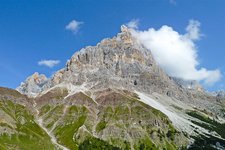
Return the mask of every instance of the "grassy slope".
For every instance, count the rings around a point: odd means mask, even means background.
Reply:
[[[52,130],[57,139],[58,143],[66,146],[71,149],[110,149],[114,150],[121,149],[129,149],[133,147],[136,149],[150,149],[154,150],[159,149],[178,149],[175,137],[182,135],[176,131],[167,117],[159,111],[137,100],[136,96],[129,93],[125,93],[121,92],[108,92],[101,94],[97,100],[98,105],[88,96],[82,93],[76,94],[67,99],[66,104],[61,102],[60,93],[58,93],[57,98],[54,97],[55,93],[51,93],[51,97],[47,96],[42,98],[49,99],[44,106],[44,101],[41,102],[42,106],[40,109],[39,117],[42,117],[44,124],[49,131]],[[49,137],[36,123],[33,114],[23,106],[12,102],[8,100],[0,100],[0,113],[2,117],[0,120],[0,150],[9,149],[15,149],[28,150],[32,149],[37,150],[42,149],[49,150],[54,149]],[[17,92],[13,93],[13,97],[19,97]],[[58,101],[54,104],[49,102],[51,101]]]
[[[6,117],[0,119],[0,133],[1,131],[0,140],[0,149],[3,150],[17,149],[26,150],[31,150],[29,149],[37,150],[44,149],[48,150],[52,150],[55,148],[54,147],[51,143],[50,139],[48,136],[36,123],[33,116],[31,114],[24,106],[17,104],[14,103],[9,100],[0,100],[0,107],[1,113]],[[13,120],[11,124],[7,124],[7,119]],[[7,131],[11,131],[11,134],[8,134]]]
[[[107,146],[111,149],[130,149],[131,146],[137,149],[157,149],[161,148],[170,149],[178,149],[173,137],[181,135],[173,127],[168,118],[161,112],[138,101],[135,97],[125,96],[123,94],[113,93],[116,101],[112,100],[114,104],[110,104],[111,99],[109,97],[98,103],[100,105],[92,106],[90,110],[89,104],[93,104],[93,100],[89,97],[83,94],[79,93],[78,97],[74,97],[75,105],[70,105],[64,113],[65,105],[61,104],[57,105],[44,105],[40,110],[40,114],[45,114],[43,119],[45,120],[46,126],[49,130],[53,127],[52,120],[58,124],[55,126],[54,133],[59,143],[71,149],[81,149],[93,147],[101,149],[101,146]],[[98,110],[100,112],[95,113],[94,109]],[[95,132],[95,138],[93,135]]]

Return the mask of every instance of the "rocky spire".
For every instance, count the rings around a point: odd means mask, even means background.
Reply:
[[[137,90],[149,93],[156,91],[160,93],[170,93],[170,95],[183,95],[181,94],[175,94],[179,87],[159,68],[154,59],[150,51],[141,45],[132,35],[131,30],[124,25],[121,25],[121,31],[116,37],[104,39],[99,43],[95,46],[90,46],[86,47],[75,53],[67,63],[66,67],[55,73],[52,78],[48,80],[44,78],[44,79],[39,81],[39,75],[34,75],[26,80],[17,90],[24,94],[33,95],[39,92],[47,89],[59,84],[63,83],[67,84],[80,85],[85,84],[89,89],[110,88],[115,88],[133,90]]]
[[[121,25],[121,29],[120,27],[121,31],[122,32],[127,32],[128,31],[128,27],[125,25]]]

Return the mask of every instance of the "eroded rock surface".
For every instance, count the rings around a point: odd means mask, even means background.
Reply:
[[[151,52],[141,45],[132,35],[130,30],[126,26],[122,26],[121,31],[118,35],[110,39],[105,39],[96,45],[98,46],[90,46],[80,50],[73,55],[71,59],[67,62],[66,67],[60,70],[54,74],[52,78],[48,80],[42,75],[35,74],[30,77],[16,89],[24,94],[37,96],[35,95],[52,87],[61,83],[71,83],[74,85],[81,85],[85,83],[89,89],[109,88],[124,88],[130,90],[138,90],[149,93],[158,92],[158,93],[167,94],[170,96],[182,99],[187,99],[187,94],[169,77],[158,66],[154,60],[152,56]],[[38,77],[37,79],[34,77]]]
[[[43,88],[44,86],[48,81],[47,77],[43,74],[40,74],[36,72],[34,74],[29,77],[23,82],[21,84],[16,90],[23,94],[25,94],[31,97],[37,96],[39,93],[43,91]]]
[[[223,140],[224,114],[224,106],[221,99],[222,96],[217,96],[207,93],[196,81],[185,81],[169,77],[156,63],[150,51],[143,46],[132,35],[132,31],[125,26],[121,26],[121,31],[118,35],[112,38],[103,40],[95,46],[89,46],[76,52],[66,64],[65,68],[58,71],[48,80],[45,76],[37,73],[27,78],[27,80],[16,89],[21,93],[29,96],[34,108],[37,112],[36,117],[41,126],[46,132],[53,139],[56,146],[61,144],[70,149],[86,148],[87,145],[91,147],[93,143],[110,148],[133,149],[139,149],[142,147],[161,149],[180,149],[187,146],[187,142],[193,141],[192,137],[200,135],[208,139],[208,134],[214,138]],[[209,125],[216,126],[216,128],[209,127]],[[216,129],[221,129],[221,132]]]

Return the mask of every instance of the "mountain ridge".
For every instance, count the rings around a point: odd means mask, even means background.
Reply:
[[[27,95],[30,99],[30,107],[35,110],[30,111],[35,114],[36,122],[51,138],[55,146],[59,148],[65,147],[69,149],[81,149],[87,145],[91,147],[96,146],[91,144],[101,143],[108,146],[123,149],[139,149],[143,147],[157,149],[169,148],[174,149],[181,149],[185,147],[195,147],[199,140],[208,140],[208,146],[216,145],[216,141],[225,146],[224,140],[225,136],[223,128],[225,121],[223,107],[225,103],[223,98],[219,100],[213,95],[207,93],[198,84],[193,81],[187,82],[170,77],[158,66],[153,57],[150,50],[146,49],[139,41],[132,36],[132,31],[125,26],[121,26],[121,32],[111,38],[104,39],[95,46],[89,46],[76,52],[67,63],[65,67],[55,73],[49,80],[43,74],[35,73],[19,86],[17,89],[20,93]]]
[[[113,82],[117,82],[116,86],[121,85],[127,88],[133,87],[132,85],[136,84],[136,87],[149,81],[142,81],[142,79],[145,78],[146,74],[152,74],[147,78],[152,78],[151,82],[159,78],[163,81],[160,83],[147,83],[150,84],[155,84],[154,86],[162,85],[163,87],[157,88],[158,91],[169,86],[172,88],[179,88],[169,76],[157,65],[152,56],[150,51],[145,48],[133,37],[130,29],[123,25],[121,28],[121,33],[111,39],[105,39],[103,40],[95,46],[89,46],[80,50],[81,51],[76,52],[66,64],[65,68],[58,71],[48,81],[44,80],[45,85],[41,84],[43,89],[47,89],[56,85],[63,82],[73,83],[77,85],[84,83],[86,79],[92,78],[92,80],[98,80],[91,77],[92,73],[96,76],[105,80],[112,80],[111,84],[113,85]],[[25,89],[29,90],[29,88],[21,86],[16,89],[23,94],[30,95],[40,93],[40,86],[38,86],[38,89],[30,89],[30,94],[23,91]],[[144,85],[148,88],[151,88],[152,86]],[[38,78],[44,78],[42,74]],[[168,94],[173,92],[167,90]],[[31,76],[31,78],[37,74],[36,73]],[[140,77],[140,73],[144,77]],[[123,83],[127,81],[131,83]],[[166,89],[162,92],[166,93]],[[152,89],[153,93],[156,90]],[[145,88],[141,86],[142,90]],[[109,82],[111,81],[104,81]]]

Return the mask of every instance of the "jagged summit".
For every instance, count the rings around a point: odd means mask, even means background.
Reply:
[[[194,81],[185,81],[169,77],[156,63],[150,51],[140,44],[136,38],[132,36],[132,30],[125,26],[121,26],[121,32],[111,38],[104,39],[95,46],[89,46],[78,51],[67,62],[65,67],[55,73],[52,77],[48,79],[43,74],[35,73],[26,79],[17,89],[21,93],[34,98],[29,98],[27,105],[35,116],[36,121],[28,121],[38,124],[46,133],[51,139],[53,145],[62,149],[77,149],[89,143],[96,143],[96,141],[86,142],[93,139],[93,138],[107,142],[122,149],[140,149],[140,147],[166,149],[164,148],[179,149],[193,141],[192,137],[202,137],[208,140],[208,135],[224,143],[224,119],[224,102],[222,98],[211,95],[201,90],[197,89],[201,87]],[[3,99],[7,98],[14,102],[14,97],[9,95],[3,95]],[[21,104],[24,105],[24,100],[21,98]],[[23,125],[24,120],[15,118],[19,121],[22,120]],[[11,106],[4,102],[8,107]],[[195,144],[199,145],[198,140]],[[205,145],[206,141],[201,143]],[[102,144],[97,143],[98,146]]]
[[[95,46],[89,46],[80,50],[81,51],[76,52],[66,64],[65,68],[62,69],[56,72],[51,79],[48,80],[45,76],[41,75],[35,74],[30,77],[16,89],[24,94],[31,96],[35,96],[48,89],[62,83],[69,84],[77,85],[81,85],[85,84],[87,88],[92,90],[108,88],[114,88],[143,91],[147,93],[151,93],[156,91],[160,93],[166,94],[172,96],[185,96],[185,94],[175,82],[164,73],[160,67],[156,63],[150,51],[140,44],[136,38],[132,36],[131,30],[123,24],[121,27],[121,31],[116,37],[103,39],[102,41]]]
[[[132,37],[132,32],[130,28],[125,25],[121,25],[120,29],[121,33],[118,34],[125,34],[129,37],[134,39],[133,35]]]
[[[120,27],[121,31],[122,32],[127,32],[129,30],[127,26],[125,25],[121,25],[121,29]]]

